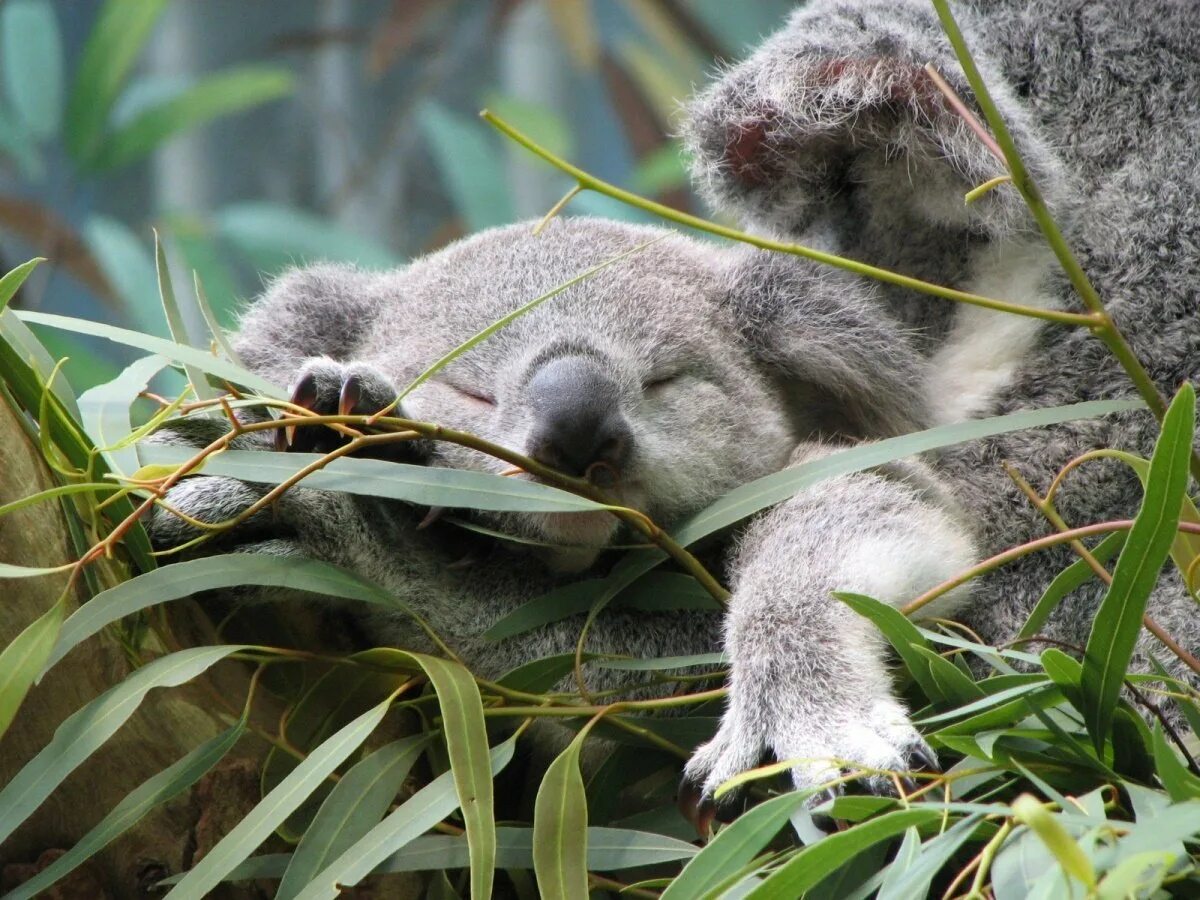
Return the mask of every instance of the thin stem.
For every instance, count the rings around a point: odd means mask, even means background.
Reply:
[[[581,189],[592,190],[649,213],[688,227],[761,248],[810,259],[880,281],[950,300],[1000,311],[1053,321],[1063,324],[1095,328],[1101,321],[1095,315],[1036,308],[994,299],[935,284],[795,243],[777,241],[754,235],[676,210],[618,187],[593,176],[553,154],[500,118],[486,110],[480,114],[488,123],[551,165],[575,179]]]
[[[1049,499],[1041,497],[1027,480],[1008,463],[1004,463],[1005,470],[1016,484],[1035,506],[1060,533],[1068,532],[1070,527],[1057,511]],[[1200,661],[1183,647],[1152,617],[1148,613],[1143,615],[1143,626],[1193,671],[1200,675]],[[1080,540],[1068,542],[1073,551],[1082,558],[1098,577],[1107,585],[1111,586],[1113,577]]]
[[[991,557],[938,585],[916,598],[900,610],[904,615],[909,616],[955,588],[1008,563],[1037,551],[1083,538],[1119,531],[1128,531],[1133,525],[1132,519],[1110,521],[1071,529],[1063,533],[1048,535],[1008,549]],[[1180,522],[1177,530],[1192,534],[1200,534],[1200,524]]]

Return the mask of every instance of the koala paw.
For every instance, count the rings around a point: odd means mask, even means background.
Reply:
[[[391,379],[371,365],[358,362],[345,364],[323,357],[315,357],[303,364],[294,381],[291,392],[291,402],[321,415],[370,415],[384,409],[395,401],[398,391]],[[276,432],[276,449],[281,451],[326,453],[343,445],[349,440],[346,436],[330,428],[307,426],[281,429]],[[425,456],[423,442],[405,442],[391,445],[365,455],[397,461],[416,462]],[[404,415],[398,408],[396,415]]]
[[[895,793],[894,772],[908,790],[917,786],[905,774],[916,771],[939,771],[936,755],[910,723],[902,706],[890,698],[879,698],[859,710],[827,709],[822,715],[802,714],[787,715],[783,708],[771,709],[768,703],[741,704],[733,700],[714,739],[699,748],[685,768],[684,781],[698,787],[700,798],[711,799],[719,786],[738,774],[759,765],[767,749],[780,761],[796,761],[790,772],[796,789],[820,789],[809,800],[810,807],[841,794],[843,785],[830,783],[858,770],[866,770],[859,780],[870,793],[885,795]]]

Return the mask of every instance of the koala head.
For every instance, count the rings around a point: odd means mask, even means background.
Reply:
[[[574,284],[472,348],[407,397],[403,405],[410,416],[470,432],[572,474],[590,477],[621,503],[643,510],[659,523],[672,523],[698,510],[741,483],[782,468],[796,440],[784,401],[745,343],[724,294],[720,249],[664,231],[590,219],[561,219],[534,236],[529,222],[481,233],[383,277],[380,315],[359,355],[403,385],[446,352],[515,309],[597,265],[656,238],[662,239]],[[609,514],[490,514],[479,514],[482,525],[564,547],[546,554],[549,564],[562,569],[584,568],[617,535],[618,521]],[[499,472],[509,466],[484,454],[445,442],[437,444],[431,465]]]

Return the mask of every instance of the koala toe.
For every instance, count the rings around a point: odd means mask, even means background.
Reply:
[[[205,529],[194,523],[217,524],[234,519],[262,497],[265,490],[262,486],[250,484],[222,476],[198,476],[182,480],[167,492],[164,506],[155,505],[146,523],[149,536],[153,544],[160,549],[170,548],[205,534]],[[261,510],[239,525],[238,532],[239,540],[272,523],[270,510]]]

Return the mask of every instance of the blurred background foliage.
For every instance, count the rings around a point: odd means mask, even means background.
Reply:
[[[332,258],[379,268],[395,265],[478,229],[543,214],[570,185],[495,134],[475,114],[487,105],[547,146],[605,178],[686,209],[694,208],[678,147],[670,138],[678,104],[720,59],[733,59],[777,25],[791,0],[325,0],[4,0],[0,16],[0,270],[36,254],[50,259],[33,276],[15,305],[106,321],[165,336],[154,271],[153,230],[159,230],[180,285],[191,284],[182,271],[197,272],[220,321],[230,326],[239,304],[255,295],[265,276],[295,262]],[[132,358],[110,343],[40,332],[79,389],[109,379]],[[629,219],[640,214],[596,194],[575,199],[569,211]]]

